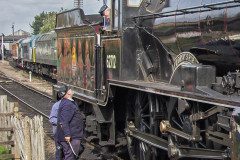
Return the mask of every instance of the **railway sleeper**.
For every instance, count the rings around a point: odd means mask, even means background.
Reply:
[[[11,80],[0,80],[0,83],[9,84],[13,83],[12,82]]]

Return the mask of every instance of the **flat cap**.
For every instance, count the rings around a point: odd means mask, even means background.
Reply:
[[[105,4],[100,8],[99,12],[101,16],[103,16],[103,12],[109,7]]]
[[[58,97],[61,98],[63,98],[66,94],[69,89],[70,89],[67,85],[64,85],[60,86],[58,93]]]

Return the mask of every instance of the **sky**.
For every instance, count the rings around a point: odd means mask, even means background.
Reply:
[[[51,11],[55,11],[57,12],[61,10],[61,8],[66,9],[72,9],[74,6],[74,0],[0,0],[0,34],[3,33],[6,35],[12,34],[12,28],[13,22],[15,27],[15,31],[21,29],[26,31],[32,33],[32,29],[31,29],[30,25],[33,21],[35,16],[44,11],[47,12]],[[102,5],[102,0],[83,0],[83,9],[86,15],[87,14],[97,14],[99,10]]]

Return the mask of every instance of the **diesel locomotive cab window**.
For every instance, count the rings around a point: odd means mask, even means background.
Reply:
[[[142,1],[143,0],[128,0],[127,3],[128,6],[133,7],[139,7]]]
[[[184,0],[180,0],[180,2],[178,4],[178,9],[185,9],[191,7],[197,7],[201,6],[201,1],[191,0],[186,1]],[[196,10],[200,10],[198,9],[200,8],[196,9]]]
[[[147,3],[147,11],[151,12],[152,13],[158,12],[162,10],[166,5],[168,3],[165,3],[169,0],[151,0],[151,1]]]
[[[172,11],[176,10],[179,3],[179,0],[170,0],[166,1],[167,3],[167,5],[163,8],[162,12]],[[175,18],[173,16],[169,17],[172,18],[172,17]],[[166,19],[168,19],[167,17]]]

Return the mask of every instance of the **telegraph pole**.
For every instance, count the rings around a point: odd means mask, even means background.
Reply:
[[[2,33],[2,41],[1,45],[2,55],[2,62],[4,62],[4,50],[3,43],[3,39],[5,35]]]
[[[14,22],[12,25],[12,30],[13,40],[13,44],[15,40],[14,39]]]
[[[74,7],[77,8],[83,8],[83,0],[74,0]]]

